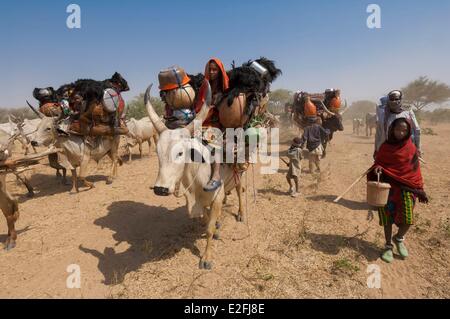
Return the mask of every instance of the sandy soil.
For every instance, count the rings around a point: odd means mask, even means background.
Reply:
[[[92,165],[90,180],[95,182],[95,188],[75,195],[68,194],[70,186],[61,186],[52,169],[41,164],[28,173],[37,192],[35,198],[26,198],[26,188],[17,184],[13,177],[8,177],[8,189],[19,199],[21,216],[17,224],[19,235],[17,248],[9,252],[0,250],[0,297],[7,298],[287,298],[450,298],[450,222],[449,205],[450,169],[449,126],[432,127],[438,135],[423,137],[426,165],[422,167],[427,190],[432,200],[430,205],[417,205],[417,223],[406,239],[411,256],[406,260],[396,259],[393,264],[386,264],[378,258],[385,239],[376,214],[370,219],[369,208],[365,202],[365,183],[361,182],[337,205],[331,201],[370,166],[374,140],[362,136],[353,136],[349,122],[344,133],[337,133],[322,168],[329,168],[320,177],[304,174],[301,179],[302,193],[296,200],[287,196],[286,169],[283,162],[278,174],[261,176],[257,167],[247,173],[246,205],[248,209],[248,223],[237,223],[232,215],[237,211],[236,195],[232,195],[222,217],[222,238],[214,243],[214,267],[212,271],[198,270],[199,257],[205,246],[202,229],[195,220],[188,219],[183,199],[156,197],[149,188],[155,180],[158,168],[157,158],[154,149],[141,160],[135,155],[133,161],[119,168],[119,176],[112,186],[105,183],[110,161]],[[66,288],[67,266],[78,264],[81,270],[81,289]],[[381,271],[381,289],[368,289],[367,282],[369,265],[378,265]],[[287,141],[294,137],[295,131],[282,133],[282,152],[288,148]],[[0,242],[6,240],[6,222],[0,217]],[[254,203],[253,190],[253,175],[258,194]]]

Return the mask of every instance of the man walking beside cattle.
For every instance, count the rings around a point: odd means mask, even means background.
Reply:
[[[409,109],[403,102],[403,93],[399,90],[393,90],[386,96],[380,99],[380,104],[377,108],[377,128],[375,138],[375,148],[374,157],[375,157],[381,146],[387,139],[390,127],[395,120],[399,118],[406,118],[411,122],[412,128],[412,135],[411,137],[421,157],[423,153],[421,146],[421,130],[413,110]]]

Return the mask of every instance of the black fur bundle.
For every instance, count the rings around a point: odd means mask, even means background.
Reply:
[[[56,95],[60,98],[67,97],[69,91],[72,91],[72,95],[75,94],[79,94],[85,101],[90,102],[95,101],[100,102],[103,97],[104,90],[108,88],[112,88],[115,83],[120,85],[122,91],[128,91],[129,89],[127,81],[118,73],[116,71],[111,78],[102,81],[98,81],[90,79],[80,79],[72,83],[63,85],[56,91]]]
[[[252,60],[245,63],[240,67],[233,68],[229,71],[227,73],[229,77],[229,88],[225,94],[227,97],[227,101],[228,105],[231,105],[234,99],[242,93],[249,94],[253,93],[254,94],[258,93],[264,96],[270,91],[270,85],[282,72],[280,69],[276,68],[274,61],[269,60],[266,58],[262,57],[255,61],[267,69],[268,72],[264,75],[262,75],[255,70],[251,66]]]
[[[199,73],[196,75],[187,74],[190,79],[190,81],[189,83],[193,88],[197,96],[201,86],[202,86],[205,76],[201,73]]]
[[[48,87],[46,88],[35,88],[33,91],[33,97],[39,101],[41,105],[48,103],[55,102],[56,102],[56,93],[53,87]]]

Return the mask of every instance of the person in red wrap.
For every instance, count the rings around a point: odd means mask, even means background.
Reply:
[[[222,62],[218,58],[213,58],[206,63],[205,72],[205,80],[209,82],[212,92],[212,104],[209,112],[203,123],[203,127],[206,128],[213,127],[218,129],[222,129],[219,120],[219,113],[216,106],[220,101],[223,94],[229,87],[229,79]],[[216,159],[212,168],[213,172],[210,180],[204,188],[206,192],[214,191],[221,186],[220,171],[220,164]],[[206,82],[204,83],[199,91],[199,97],[196,102],[195,107],[196,114],[200,111],[205,99],[206,87]],[[216,149],[213,150],[217,153],[221,149],[216,145]]]
[[[411,139],[412,127],[410,120],[403,118],[399,118],[393,122],[389,130],[388,138],[381,146],[376,156],[371,172],[368,176],[368,180],[378,180],[375,171],[381,169],[381,181],[390,184],[391,186],[386,206],[378,209],[380,225],[384,227],[384,231],[386,240],[386,247],[381,256],[382,260],[389,263],[394,260],[392,240],[393,240],[401,257],[405,258],[409,255],[404,242],[404,237],[409,230],[410,226],[414,224],[414,212],[415,204],[417,199],[421,202],[428,203],[428,199],[424,189],[423,179],[421,173],[419,159],[419,152]],[[392,227],[394,223],[398,226],[398,231],[396,235],[392,237]]]

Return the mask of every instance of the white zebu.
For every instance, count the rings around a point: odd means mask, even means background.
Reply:
[[[8,230],[8,234],[7,239],[5,245],[5,249],[9,250],[15,247],[16,243],[17,235],[15,228],[15,223],[19,217],[18,202],[17,200],[13,198],[6,188],[6,173],[0,173],[0,207],[6,219]],[[0,162],[4,163],[11,155],[14,140],[8,134],[4,132],[0,132]]]
[[[53,144],[58,148],[63,149],[63,152],[58,154],[58,163],[66,169],[71,170],[72,176],[72,192],[79,191],[78,186],[76,168],[80,167],[79,177],[86,187],[93,188],[94,184],[85,180],[89,161],[92,159],[98,163],[104,156],[108,155],[112,161],[111,172],[107,179],[107,184],[111,184],[113,180],[117,175],[117,163],[122,163],[118,157],[118,150],[120,139],[120,135],[112,137],[107,136],[101,137],[97,137],[93,146],[87,143],[84,137],[66,133],[62,126],[68,126],[67,120],[59,120],[55,118],[43,116],[42,120],[39,125],[36,132],[31,137],[31,144],[34,146],[48,146]]]
[[[212,265],[212,238],[218,236],[218,219],[221,215],[223,202],[227,193],[236,188],[239,199],[239,210],[237,218],[240,222],[245,220],[242,202],[242,195],[243,189],[240,182],[242,175],[237,176],[231,165],[225,164],[221,166],[222,187],[213,192],[206,192],[202,189],[210,179],[212,168],[208,161],[190,161],[192,152],[197,152],[207,159],[211,151],[197,139],[192,137],[194,129],[194,121],[203,121],[210,109],[208,105],[211,99],[211,91],[209,87],[206,101],[196,119],[185,128],[169,130],[158,116],[150,102],[150,85],[145,94],[145,102],[149,117],[159,134],[159,139],[157,145],[157,151],[159,162],[159,170],[157,179],[153,188],[156,195],[165,196],[176,194],[176,185],[181,183],[184,189],[183,194],[186,199],[187,209],[191,217],[203,217],[203,221],[207,226],[207,245],[200,262],[200,269],[211,269]]]
[[[125,145],[127,152],[129,156],[129,161],[131,161],[131,148],[137,145],[138,143],[139,147],[140,156],[142,159],[142,144],[147,141],[149,148],[149,152],[151,149],[152,138],[156,146],[158,139],[158,135],[149,117],[145,117],[137,121],[135,118],[131,118],[126,124],[130,132],[125,136]]]

